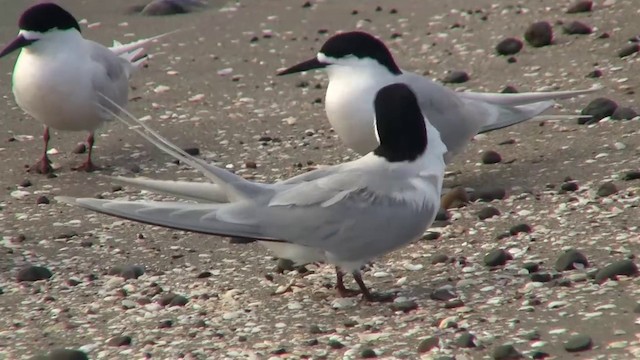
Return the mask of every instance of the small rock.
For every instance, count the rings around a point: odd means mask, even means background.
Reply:
[[[173,324],[173,321],[169,319],[160,321],[158,327],[160,329],[171,328]]]
[[[247,160],[246,162],[245,160],[245,168],[254,169],[258,168],[257,167],[257,163],[254,161]]]
[[[440,288],[435,290],[430,294],[430,298],[434,300],[443,301],[448,301],[457,297],[457,295],[451,290],[447,288]]]
[[[579,189],[579,185],[574,181],[569,181],[571,182],[566,182],[562,183],[560,187],[562,192],[573,192],[578,190]]]
[[[369,348],[365,348],[360,351],[360,357],[363,358],[376,358],[377,356],[376,352],[373,349]]]
[[[43,204],[48,204],[50,203],[49,199],[45,196],[44,195],[40,195],[36,200],[36,204],[38,205]]]
[[[162,16],[180,14],[188,13],[189,10],[182,2],[174,0],[153,0],[140,11],[141,14],[149,16]]]
[[[75,154],[83,154],[87,151],[87,147],[85,143],[79,143],[73,150],[72,152]]]
[[[452,71],[443,78],[442,82],[445,83],[452,83],[454,84],[467,82],[470,78],[468,74],[464,71],[460,71],[456,70],[457,71]]]
[[[501,155],[497,152],[492,150],[489,150],[482,153],[481,158],[483,164],[494,164],[499,163],[503,160],[502,159]]]
[[[540,350],[535,350],[531,352],[530,353],[530,357],[531,355],[532,359],[545,359],[551,357],[551,355],[550,354]]]
[[[245,244],[252,243],[256,241],[255,239],[244,238],[240,237],[232,237],[229,239],[229,243],[232,244]]]
[[[536,262],[528,262],[523,264],[523,268],[527,270],[530,274],[539,271],[540,267],[540,264]]]
[[[608,279],[613,279],[615,280],[618,275],[633,276],[638,275],[638,268],[636,264],[631,260],[621,260],[610,264],[598,271],[595,277],[595,281],[599,283],[606,281]]]
[[[449,191],[441,197],[441,208],[444,209],[458,208],[463,206],[469,203],[469,197],[466,191],[463,187],[459,186]]]
[[[587,335],[582,334],[578,334],[573,336],[568,340],[564,344],[564,349],[568,352],[578,352],[587,350],[591,349],[592,345],[593,345],[591,337]]]
[[[32,184],[30,180],[28,179],[24,179],[26,180],[21,181],[19,184],[20,187],[24,187],[24,188],[32,186]]]
[[[506,87],[502,89],[501,93],[518,93],[518,91],[514,86],[508,85],[509,86],[504,86]]]
[[[477,216],[480,220],[484,220],[495,216],[499,216],[501,212],[497,209],[493,207],[489,206],[483,208],[477,212]]]
[[[570,34],[571,35],[575,34],[580,35],[585,35],[590,34],[593,32],[592,27],[579,21],[572,21],[572,22],[563,26],[563,29],[566,34]]]
[[[544,283],[551,281],[553,278],[553,276],[551,274],[547,273],[534,273],[530,275],[530,277],[531,281],[535,282],[539,282]]]
[[[513,345],[508,344],[506,345],[502,345],[494,348],[493,353],[493,359],[498,360],[511,360],[520,359],[524,357],[517,350]]]
[[[110,275],[114,275],[119,276],[125,279],[136,279],[144,274],[144,267],[139,265],[128,265],[124,266],[117,266],[110,269],[107,274]]]
[[[488,189],[483,189],[475,191],[470,194],[470,199],[472,202],[477,201],[490,202],[494,200],[503,200],[506,196],[506,190],[503,188],[486,188]]]
[[[585,76],[588,78],[600,78],[603,74],[601,70],[597,69],[594,70],[590,72]]]
[[[640,44],[634,43],[627,45],[621,49],[620,49],[618,53],[618,57],[623,58],[631,55],[639,51],[640,51]]]
[[[612,182],[605,182],[607,183],[603,183],[598,189],[597,192],[597,196],[602,197],[606,197],[614,194],[618,192],[617,186]]]
[[[107,345],[110,346],[120,347],[121,346],[127,346],[131,345],[133,339],[129,336],[125,336],[121,335],[122,336],[115,336],[111,338],[107,341]]]
[[[335,349],[339,349],[344,348],[345,345],[338,341],[339,340],[332,339],[330,340],[329,340],[327,344],[330,348]]]
[[[405,301],[393,302],[391,305],[391,309],[394,311],[401,311],[406,313],[407,312],[414,310],[418,308],[418,304],[415,301],[411,300],[407,300]]]
[[[447,255],[443,254],[436,254],[431,257],[431,264],[446,263],[449,259],[449,257]]]
[[[570,5],[566,12],[566,13],[570,14],[586,12],[590,12],[592,10],[593,2],[590,0],[579,0]]]
[[[436,231],[430,231],[426,233],[425,233],[421,239],[424,240],[431,241],[439,239],[441,235],[441,233]]]
[[[279,273],[283,273],[285,271],[291,271],[295,270],[295,264],[292,260],[286,259],[278,259],[278,262],[276,266],[276,270],[275,271]]]
[[[200,153],[200,149],[197,147],[191,147],[187,148],[184,148],[183,151],[192,156],[198,156]]]
[[[549,45],[552,43],[553,35],[553,31],[551,26],[548,22],[544,21],[540,21],[530,25],[525,32],[524,36],[526,41],[531,45],[535,47],[541,47]]]
[[[456,345],[463,348],[471,348],[476,347],[476,345],[475,341],[476,337],[472,334],[468,332],[463,332],[455,341]]]
[[[32,281],[45,280],[50,278],[53,276],[52,272],[48,269],[44,267],[36,266],[27,266],[18,271],[16,278],[17,282],[27,281],[31,282]]]
[[[622,176],[622,180],[626,181],[630,181],[640,179],[640,170],[633,170],[627,172]]]
[[[638,115],[636,111],[628,107],[617,107],[613,113],[611,115],[611,119],[614,120],[631,120],[637,117]]]
[[[495,48],[497,53],[501,55],[510,55],[517,54],[521,50],[523,46],[523,42],[521,40],[514,38],[507,38],[498,43]]]
[[[445,221],[449,220],[450,216],[450,215],[446,209],[440,208],[437,213],[436,216],[435,221]]]
[[[177,295],[170,301],[169,306],[185,306],[189,301],[187,298],[181,295]]]
[[[560,255],[555,264],[555,269],[560,272],[563,271],[571,270],[575,268],[574,264],[581,264],[585,267],[589,266],[586,256],[579,251],[575,249],[570,249]]]
[[[50,352],[46,358],[48,360],[89,360],[88,356],[83,351],[72,349],[55,349]]]
[[[440,339],[436,336],[432,336],[434,337],[429,337],[424,339],[419,343],[418,348],[418,353],[425,353],[439,346]]]
[[[513,259],[512,255],[504,249],[494,249],[484,256],[484,261],[485,265],[492,267],[497,266],[501,266],[506,264],[506,262]]]
[[[530,225],[523,223],[512,226],[509,231],[509,233],[513,236],[514,236],[520,233],[531,233],[532,229]]]
[[[196,276],[199,279],[207,278],[212,276],[212,273],[208,271],[204,271],[200,273]]]
[[[453,299],[446,302],[445,301],[444,308],[447,309],[452,309],[461,307],[465,305],[463,301],[460,299]]]

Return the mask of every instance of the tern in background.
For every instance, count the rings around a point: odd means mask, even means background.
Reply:
[[[337,289],[342,294],[349,294],[341,280],[345,272],[352,273],[365,299],[375,300],[362,280],[360,270],[367,262],[401,247],[420,237],[433,221],[439,208],[445,166],[444,157],[446,150],[439,133],[422,114],[415,95],[409,87],[403,84],[392,84],[379,89],[371,103],[376,117],[371,125],[379,140],[379,145],[371,152],[357,160],[316,170],[275,184],[253,183],[241,177],[192,157],[131,116],[129,120],[117,117],[128,124],[132,120],[146,130],[134,129],[162,150],[199,170],[219,187],[227,196],[229,203],[207,203],[101,200],[97,199],[59,197],[58,200],[95,211],[140,222],[199,233],[257,239],[269,246],[274,245],[277,251],[283,248],[289,253],[278,255],[303,264],[312,260],[331,263],[337,266]],[[302,258],[295,258],[294,251],[298,251]]]
[[[111,114],[95,104],[98,103],[116,113],[118,108],[105,101],[98,94],[105,94],[120,107],[124,107],[128,102],[129,78],[133,71],[143,65],[146,58],[144,46],[165,34],[124,45],[117,43],[111,49],[82,37],[80,27],[76,19],[68,12],[58,5],[51,3],[41,3],[28,8],[21,16],[18,23],[20,29],[17,37],[0,52],[0,58],[21,48],[13,73],[13,91],[17,104],[27,113],[44,124],[44,151],[41,160],[30,168],[44,174],[52,172],[51,163],[47,155],[50,128],[68,131],[88,131],[88,156],[86,162],[73,169],[91,171],[97,169],[91,159],[94,142],[94,133],[103,123],[112,119]]]
[[[594,92],[600,88],[572,91],[522,93],[517,94],[457,92],[419,75],[401,70],[396,63],[389,50],[382,41],[365,32],[354,31],[337,34],[328,39],[315,57],[279,72],[278,76],[316,69],[323,69],[328,73],[329,81],[325,98],[325,109],[329,121],[346,146],[361,154],[365,154],[377,147],[377,141],[371,125],[373,117],[372,100],[379,89],[389,84],[399,82],[408,85],[414,92],[424,115],[440,133],[448,151],[446,158],[447,163],[456,154],[462,151],[476,134],[510,126],[522,122],[538,115],[553,105],[555,99],[564,99]]]

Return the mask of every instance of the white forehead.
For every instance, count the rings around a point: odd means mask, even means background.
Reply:
[[[28,40],[37,40],[41,38],[43,34],[39,32],[24,30],[20,30],[18,34],[20,36]]]

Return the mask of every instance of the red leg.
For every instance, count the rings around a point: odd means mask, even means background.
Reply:
[[[356,296],[360,294],[360,291],[356,290],[348,289],[345,286],[343,280],[344,274],[336,265],[336,290],[337,290],[340,297],[351,297]]]
[[[88,149],[88,154],[87,159],[84,163],[77,167],[73,168],[73,170],[91,172],[100,169],[100,168],[94,165],[92,161],[92,151],[94,143],[95,143],[94,134],[92,131],[87,139]]]
[[[49,174],[53,172],[53,168],[51,167],[51,163],[48,157],[47,153],[48,147],[48,143],[50,139],[49,129],[46,125],[43,133],[44,149],[43,155],[39,161],[28,169],[29,172],[34,171],[41,174]]]

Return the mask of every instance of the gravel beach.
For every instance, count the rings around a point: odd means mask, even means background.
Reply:
[[[403,359],[640,359],[640,280],[637,276],[640,250],[640,120],[613,120],[609,111],[600,122],[542,118],[479,136],[447,169],[445,188],[465,187],[471,200],[467,204],[457,190],[449,200],[452,205],[424,238],[373,263],[364,273],[364,280],[373,291],[396,293],[393,303],[370,303],[336,296],[334,267],[314,264],[291,270],[257,244],[154,227],[113,218],[58,203],[55,195],[158,200],[171,198],[114,183],[106,175],[141,176],[158,179],[205,181],[199,173],[167,156],[117,121],[106,124],[98,134],[93,159],[103,169],[93,173],[71,171],[86,155],[72,153],[87,133],[52,132],[51,145],[56,178],[25,172],[40,156],[42,125],[19,109],[11,92],[11,74],[16,54],[0,59],[0,354],[2,359]],[[109,45],[181,29],[151,46],[149,65],[132,76],[129,110],[167,138],[199,157],[256,181],[273,182],[317,167],[357,159],[333,132],[323,111],[327,76],[319,71],[277,78],[276,71],[312,57],[335,32],[359,29],[381,37],[403,69],[448,82],[451,89],[498,92],[509,86],[520,92],[586,89],[599,85],[602,91],[559,103],[544,114],[577,115],[598,97],[615,101],[619,114],[639,109],[640,67],[638,17],[640,13],[637,0],[597,0],[590,11],[566,13],[573,1],[460,1],[266,1],[228,2],[212,1],[190,13],[151,17],[131,12],[131,1],[58,1],[82,23],[83,37]],[[0,15],[0,43],[9,43],[17,32],[17,19],[27,4],[7,0]],[[551,45],[536,47],[544,38],[549,27],[553,33]],[[599,101],[588,110],[593,114],[610,104]]]

